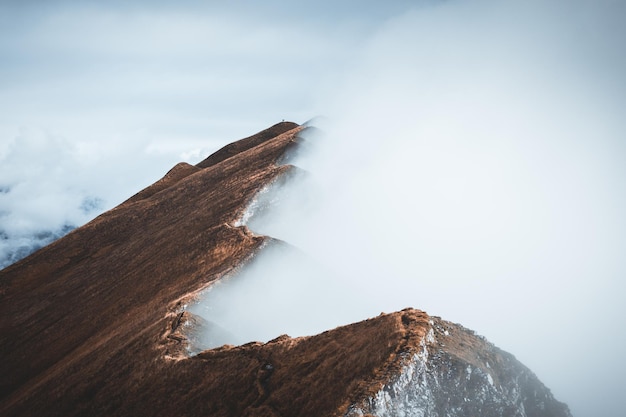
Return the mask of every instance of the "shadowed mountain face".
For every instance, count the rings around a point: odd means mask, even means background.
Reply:
[[[515,359],[464,328],[412,309],[385,315],[309,337],[293,338],[282,336],[265,344],[255,342],[203,351],[192,357],[187,354],[200,319],[181,307],[206,287],[236,269],[271,239],[253,234],[239,222],[248,203],[260,189],[292,168],[277,163],[298,141],[303,127],[285,121],[255,135],[226,146],[197,165],[178,164],[159,181],[89,223],[0,272],[0,414],[4,416],[152,416],[156,415],[273,416],[409,415],[414,416],[570,416],[566,406],[556,401],[536,377]]]

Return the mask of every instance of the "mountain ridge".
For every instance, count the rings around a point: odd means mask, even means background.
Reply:
[[[304,126],[283,122],[219,150],[195,166],[179,163],[158,181],[92,221],[0,272],[0,303],[2,311],[0,326],[0,414],[8,416],[101,416],[206,415],[219,416],[342,415],[383,414],[405,408],[403,401],[429,385],[447,387],[418,394],[428,399],[419,410],[424,416],[437,415],[450,403],[458,408],[458,417],[481,410],[482,415],[494,415],[505,407],[540,410],[532,414],[510,414],[524,416],[570,416],[567,407],[557,402],[531,372],[481,338],[413,308],[388,314],[299,339],[283,335],[267,343],[252,342],[239,346],[225,346],[188,355],[189,335],[196,318],[182,307],[208,285],[234,271],[272,238],[254,234],[238,221],[257,192],[293,167],[277,163],[299,142]],[[483,358],[473,356],[484,351],[494,364],[502,362],[502,372],[491,375]],[[451,332],[457,334],[456,345],[444,341]],[[528,389],[514,382],[520,378],[531,381]],[[474,403],[466,405],[460,395],[471,395]],[[539,403],[549,405],[542,414]],[[479,402],[485,392],[489,401]]]

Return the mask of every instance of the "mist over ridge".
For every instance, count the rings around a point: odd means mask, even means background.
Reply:
[[[623,296],[626,191],[624,125],[626,57],[623,50],[625,5],[619,1],[425,1],[413,8],[400,1],[389,9],[371,2],[357,12],[347,7],[335,14],[329,2],[307,6],[308,16],[279,2],[243,10],[194,10],[190,1],[180,10],[93,5],[73,9],[52,4],[34,11],[25,6],[23,14],[0,13],[3,24],[0,115],[0,225],[0,245],[15,248],[21,240],[81,224],[157,179],[179,160],[194,162],[226,142],[253,133],[282,118],[301,122],[315,114],[327,116],[323,137],[310,137],[311,149],[293,163],[310,173],[305,187],[284,188],[288,192],[254,231],[282,239],[333,272],[323,285],[311,278],[309,291],[277,281],[250,306],[271,313],[266,300],[275,299],[274,311],[281,315],[280,299],[293,303],[304,297],[316,322],[279,331],[296,335],[411,305],[472,328],[526,363],[577,416],[617,416],[624,365],[617,361],[626,347]],[[310,303],[332,294],[334,303]]]
[[[347,323],[357,311],[364,318],[412,305],[473,328],[529,365],[577,415],[613,415],[617,393],[621,371],[609,357],[618,357],[626,342],[620,319],[625,313],[619,298],[624,291],[620,278],[626,270],[621,253],[626,244],[624,169],[624,122],[617,110],[624,106],[624,81],[616,68],[626,69],[623,54],[613,54],[609,46],[620,31],[611,7],[624,11],[614,3],[576,3],[563,20],[558,2],[496,5],[492,2],[450,2],[432,10],[410,13],[392,21],[374,37],[335,96],[327,103],[325,137],[310,138],[313,150],[294,163],[310,171],[312,185],[300,194],[288,186],[288,195],[254,231],[287,241],[333,271],[333,279],[316,287],[314,278],[305,279],[321,302],[307,313],[312,321]],[[284,318],[285,333],[299,335],[307,316]],[[301,295],[286,288],[271,294],[278,310],[281,300],[291,303]],[[608,362],[580,360],[595,356],[598,344],[603,347]],[[323,294],[340,295],[341,303],[323,303]],[[587,329],[592,343],[580,345],[581,329]],[[256,271],[261,277],[276,276],[273,268]],[[594,383],[604,381],[601,392]],[[406,39],[419,40],[407,46]]]

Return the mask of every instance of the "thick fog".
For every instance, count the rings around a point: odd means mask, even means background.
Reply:
[[[2,52],[11,58],[1,64],[0,226],[10,244],[33,237],[39,225],[50,234],[81,223],[160,177],[178,160],[197,161],[221,145],[287,118],[301,123],[315,115],[326,116],[311,123],[320,129],[305,131],[306,149],[291,162],[307,173],[284,185],[269,188],[260,201],[274,204],[246,219],[250,229],[282,240],[291,246],[271,245],[240,272],[207,291],[205,304],[191,308],[222,330],[214,344],[273,339],[280,334],[303,335],[411,306],[471,328],[528,365],[560,400],[569,404],[575,416],[614,416],[620,413],[621,376],[626,372],[621,356],[626,349],[624,289],[626,236],[625,107],[626,98],[625,3],[620,1],[424,1],[414,8],[404,1],[382,6],[369,2],[335,10],[323,2],[303,8],[272,1],[265,9],[252,5],[242,13],[226,7],[167,9],[118,6],[103,10],[97,7],[30,10],[15,6],[3,21]]]

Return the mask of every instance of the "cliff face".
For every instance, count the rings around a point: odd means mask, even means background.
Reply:
[[[461,327],[411,309],[378,317],[304,338],[280,337],[265,344],[253,342],[238,347],[228,346],[187,355],[198,319],[181,307],[208,285],[228,274],[256,253],[270,238],[251,233],[240,221],[249,202],[259,190],[292,168],[278,163],[298,142],[302,127],[292,123],[281,123],[223,148],[195,166],[178,164],[163,178],[114,209],[10,267],[0,271],[0,415],[7,416],[140,416],[169,415],[254,416],[389,415],[436,416],[569,416],[568,408],[557,402],[532,373],[512,357]]]

